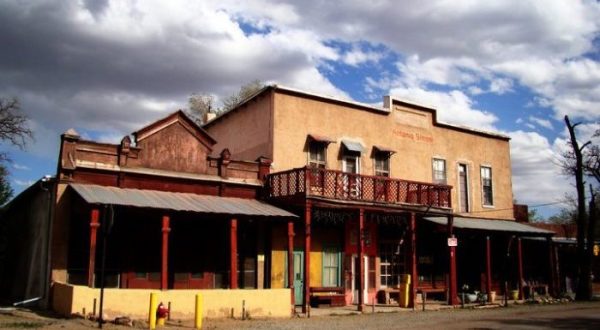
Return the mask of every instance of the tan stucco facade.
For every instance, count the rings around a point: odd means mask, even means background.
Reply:
[[[271,173],[306,166],[308,161],[307,136],[312,134],[326,137],[334,141],[327,146],[327,168],[342,170],[342,139],[360,143],[364,148],[360,161],[360,175],[374,175],[373,147],[378,146],[396,151],[390,158],[390,177],[400,179],[432,183],[432,158],[440,158],[446,161],[447,184],[453,186],[452,203],[454,212],[459,214],[458,181],[458,165],[467,165],[469,212],[462,215],[490,218],[513,219],[513,202],[509,139],[501,135],[437,123],[435,110],[398,101],[389,102],[387,108],[377,108],[276,88],[272,88],[259,95],[252,101],[205,126],[209,133],[225,145],[231,146],[232,152],[237,158],[243,156],[249,159],[264,155],[273,159]],[[493,206],[482,205],[481,166],[492,167]]]

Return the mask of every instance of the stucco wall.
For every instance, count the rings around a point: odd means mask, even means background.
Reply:
[[[228,148],[232,155],[232,159],[247,160],[255,160],[259,157],[262,156],[272,159],[272,146],[271,129],[272,125],[271,112],[271,92],[261,95],[232,112],[224,115],[224,117],[204,127],[218,142],[213,148],[214,152],[219,152],[224,148]]]
[[[512,218],[512,191],[509,143],[505,140],[432,125],[432,113],[403,107],[396,105],[389,114],[350,108],[343,105],[280,93],[275,93],[274,122],[273,172],[281,171],[306,165],[308,156],[305,148],[308,134],[322,135],[337,141],[328,145],[327,154],[327,168],[342,170],[342,163],[340,153],[342,140],[346,139],[361,143],[365,148],[361,158],[361,174],[374,175],[374,163],[372,152],[375,145],[389,148],[397,152],[391,158],[391,177],[417,181],[432,182],[432,157],[438,157],[446,160],[447,174],[447,183],[453,186],[452,202],[455,212],[458,211],[457,187],[458,183],[458,163],[468,164],[470,200],[472,215],[493,218]],[[481,165],[492,167],[493,179],[494,207],[483,207],[482,202],[480,170]]]
[[[242,305],[244,300],[246,311],[250,317],[290,317],[290,289],[238,290],[171,290],[163,291],[139,289],[105,289],[104,296],[104,312],[109,319],[119,316],[127,316],[137,319],[148,319],[150,294],[154,292],[158,293],[158,301],[166,305],[171,301],[171,317],[177,319],[194,319],[195,295],[199,293],[203,295],[204,305],[203,316],[207,318],[217,318],[230,317],[233,309],[233,315],[237,318],[241,317]],[[53,310],[65,316],[70,316],[74,314],[82,314],[84,309],[86,313],[92,313],[95,298],[98,305],[100,290],[81,286],[76,286],[60,283],[55,283],[53,289]]]

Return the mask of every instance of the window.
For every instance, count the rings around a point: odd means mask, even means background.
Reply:
[[[447,183],[446,176],[446,161],[443,159],[434,158],[433,161],[432,166],[433,172],[433,183],[440,184],[445,184]]]
[[[468,170],[466,164],[458,164],[459,176],[459,209],[461,213],[469,212],[469,200],[468,177]]]
[[[492,206],[493,204],[493,198],[492,175],[492,171],[491,167],[481,166],[482,193],[483,205]]]
[[[378,153],[375,153],[375,174],[376,176],[380,176],[389,177],[390,175],[390,160],[389,153],[380,152],[376,152]]]
[[[380,258],[380,279],[382,287],[397,287],[400,282],[400,275],[404,270],[404,259],[400,244],[397,242],[392,242],[389,241],[385,242],[380,242],[379,248]]]
[[[335,287],[340,286],[340,254],[338,250],[334,248],[323,248],[323,274],[322,283],[324,287]]]
[[[319,168],[326,168],[326,148],[327,144],[321,142],[315,141],[311,141],[309,144],[309,166]]]

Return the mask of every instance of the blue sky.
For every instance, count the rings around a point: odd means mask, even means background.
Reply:
[[[510,135],[514,194],[517,201],[534,205],[561,202],[573,189],[569,178],[562,176],[556,162],[565,142],[564,114],[582,123],[579,130],[580,140],[587,140],[600,125],[600,4],[596,1],[549,0],[543,1],[404,1],[400,4],[386,0],[330,2],[304,1],[299,5],[293,1],[91,1],[8,0],[0,2],[0,97],[18,97],[37,138],[23,151],[3,146],[12,156],[11,183],[17,193],[45,174],[55,174],[60,133],[73,127],[85,138],[115,142],[136,129],[179,108],[185,108],[189,94],[196,92],[210,93],[218,100],[232,93],[243,84],[256,79],[370,104],[381,104],[384,94],[437,108],[439,120]],[[555,212],[562,204],[556,204],[538,209],[547,216]]]

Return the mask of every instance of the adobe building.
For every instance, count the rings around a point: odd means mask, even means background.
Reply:
[[[466,284],[473,290],[502,293],[506,290],[521,290],[529,279],[523,268],[521,237],[539,237],[548,242],[552,232],[514,222],[509,138],[503,135],[438,122],[434,109],[385,96],[383,107],[347,101],[275,85],[264,88],[235,108],[206,123],[203,127],[217,140],[216,150],[227,145],[233,157],[251,159],[261,155],[273,160],[267,184],[268,201],[292,212],[302,218],[294,227],[276,226],[272,231],[273,248],[271,276],[271,287],[291,287],[295,294],[295,304],[308,311],[311,304],[357,304],[359,310],[375,301],[388,303],[407,274],[411,275],[409,305],[414,305],[417,293],[442,296],[451,304],[456,304],[458,287]],[[548,256],[539,280],[551,285],[551,264]],[[294,246],[286,246],[286,237],[293,237]]]
[[[3,215],[3,241],[7,242],[3,255],[0,279],[3,289],[0,296],[4,302],[22,304],[42,299],[47,306],[64,315],[81,314],[98,314],[99,288],[104,277],[105,288],[104,312],[111,316],[126,315],[139,318],[147,318],[150,292],[159,292],[160,301],[174,305],[171,314],[177,318],[194,318],[195,294],[202,292],[204,296],[204,317],[240,317],[245,303],[245,314],[256,316],[290,316],[290,294],[288,289],[271,289],[269,272],[271,248],[268,238],[272,224],[293,221],[295,215],[259,200],[264,177],[269,171],[270,160],[257,156],[255,161],[242,161],[232,157],[227,149],[215,150],[216,140],[183,113],[178,111],[139,130],[115,145],[84,140],[72,129],[62,135],[56,178],[35,184],[11,203]]]

